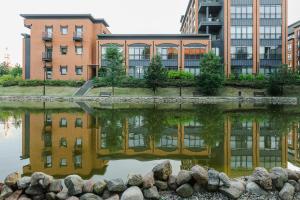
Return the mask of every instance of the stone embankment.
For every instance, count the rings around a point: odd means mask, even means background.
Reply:
[[[41,101],[50,102],[98,102],[107,104],[114,103],[121,103],[144,104],[206,104],[229,103],[241,103],[264,104],[270,104],[293,105],[298,105],[298,99],[294,97],[116,97],[118,96],[112,97],[90,97],[86,96],[82,97],[66,97],[44,96],[0,96],[0,101],[26,101],[43,102]]]
[[[300,199],[300,172],[284,169],[280,167],[276,167],[270,170],[270,172],[263,168],[256,168],[251,176],[235,179],[230,179],[225,173],[219,172],[213,169],[206,169],[197,165],[191,168],[191,171],[181,170],[176,176],[172,174],[172,167],[169,161],[165,161],[154,167],[152,171],[143,176],[140,174],[129,174],[126,183],[122,179],[104,180],[83,180],[79,175],[71,175],[63,179],[55,179],[51,176],[40,172],[33,173],[31,177],[19,177],[19,173],[12,173],[5,178],[4,183],[0,183],[0,199],[13,200],[43,200],[41,199],[53,200],[57,199],[62,200],[101,200],[105,199],[110,200],[133,200],[156,199],[240,199],[278,199],[287,200]]]

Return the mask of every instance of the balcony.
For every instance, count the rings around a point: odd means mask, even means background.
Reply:
[[[42,56],[42,60],[46,62],[52,62],[52,52],[43,52]]]
[[[53,34],[50,32],[43,32],[42,37],[42,39],[46,42],[51,42],[53,38]]]
[[[216,9],[217,10],[221,10],[223,5],[222,4],[221,0],[200,0],[199,5],[199,11],[201,12],[205,11],[206,7],[211,7]]]
[[[83,40],[83,33],[81,32],[74,32],[73,36],[73,40],[75,41],[79,41],[79,42]]]
[[[206,19],[202,19],[199,23],[199,30],[201,31],[205,31],[207,26],[211,27],[208,29],[211,31],[218,32],[219,29],[222,28],[222,22],[220,18],[216,17],[209,17]]]

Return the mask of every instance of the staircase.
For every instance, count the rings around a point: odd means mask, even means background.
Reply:
[[[86,81],[84,85],[82,85],[82,87],[77,90],[73,95],[74,96],[84,96],[92,87],[93,89],[93,81],[91,80],[87,81]]]

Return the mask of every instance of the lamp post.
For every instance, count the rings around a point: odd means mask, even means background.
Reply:
[[[47,95],[46,94],[46,66],[44,66],[44,75],[43,88],[43,96]]]
[[[182,80],[180,76],[175,79],[178,80],[179,80],[180,94],[180,98],[182,95]]]

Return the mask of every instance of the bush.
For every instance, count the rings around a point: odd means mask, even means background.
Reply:
[[[172,71],[168,71],[167,76],[170,79],[175,79],[190,80],[194,79],[194,75],[192,73],[184,71],[180,71],[170,70]]]
[[[201,92],[206,95],[213,95],[217,93],[218,89],[222,86],[223,82],[223,76],[219,74],[208,73],[204,73],[198,77],[197,81],[197,85],[202,87],[199,88],[200,92]]]

